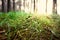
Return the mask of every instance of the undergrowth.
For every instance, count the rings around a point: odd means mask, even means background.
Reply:
[[[55,35],[58,35],[59,38],[60,34],[59,33],[60,31],[58,30],[60,27],[59,23],[60,25],[60,18],[59,20],[60,16],[50,16],[52,17],[45,16],[41,16],[37,17],[32,14],[23,12],[10,12],[8,13],[0,13],[0,27],[4,28],[5,29],[5,33],[7,37],[7,40],[40,40],[44,39],[45,40],[50,40],[51,39],[51,35],[49,36],[45,36],[48,35],[44,32],[46,32],[46,29],[50,31]],[[48,37],[48,39],[46,38],[44,38],[45,37]],[[42,39],[41,38],[43,36],[44,36]],[[49,33],[49,32],[48,31],[48,33]]]

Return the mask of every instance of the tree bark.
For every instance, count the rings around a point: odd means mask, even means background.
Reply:
[[[8,0],[8,11],[9,13],[10,5],[10,0]]]
[[[7,0],[2,0],[2,12],[7,12]]]
[[[19,8],[21,11],[21,0],[18,2],[20,2],[19,4]]]
[[[57,13],[57,0],[53,0],[53,13]]]
[[[13,9],[15,12],[15,0],[13,0]]]
[[[13,11],[13,1],[12,0],[8,0],[8,12],[11,11]]]
[[[27,0],[23,0],[23,5],[25,10],[25,1]]]
[[[35,10],[35,0],[34,1],[34,12]]]

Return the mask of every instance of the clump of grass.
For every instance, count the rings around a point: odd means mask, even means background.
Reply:
[[[54,32],[55,36],[60,37],[60,15],[56,14],[53,14],[52,17],[54,24],[53,28],[52,26],[52,31]]]
[[[52,29],[54,33],[55,31],[53,26],[55,26],[55,22],[56,23],[60,24],[58,22],[54,21],[55,19],[51,17],[51,18],[47,16],[40,16],[38,17],[33,14],[27,13],[20,11],[22,12],[11,12],[3,14],[4,13],[0,13],[0,27],[1,27],[5,28],[8,39],[9,40],[18,39],[19,40],[40,40],[40,34],[44,33],[42,34],[44,34],[45,30],[46,32],[45,28],[49,28],[48,30],[52,31],[50,30],[51,29]],[[47,35],[42,35],[45,36]],[[28,37],[28,35],[29,35],[29,36]],[[18,37],[19,38],[17,38],[17,37]],[[49,38],[50,38],[50,37],[49,36]],[[49,39],[48,38],[48,40],[49,40]]]

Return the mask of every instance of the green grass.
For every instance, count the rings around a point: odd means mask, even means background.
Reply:
[[[8,38],[7,39],[7,40],[11,40],[15,39],[19,40],[40,40],[41,38],[40,37],[42,33],[42,36],[46,37],[46,36],[48,32],[49,33],[48,31],[46,34],[46,32],[45,28],[46,29],[50,30],[53,34],[59,35],[58,34],[60,31],[58,31],[58,28],[60,28],[60,24],[59,26],[60,22],[60,18],[59,20],[60,17],[58,15],[57,17],[53,16],[49,17],[45,16],[38,17],[33,15],[34,14],[27,13],[20,11],[22,12],[14,12],[4,13],[0,13],[0,27],[2,27],[6,30],[6,34]],[[48,40],[50,40],[52,38],[47,36],[49,39]],[[44,39],[46,40],[48,39]],[[54,19],[54,17],[55,17],[55,18]],[[57,22],[57,20],[58,20],[58,21]],[[50,36],[51,36],[51,35],[50,34]],[[18,36],[18,39],[17,38]],[[42,39],[43,39],[43,38],[42,37]]]

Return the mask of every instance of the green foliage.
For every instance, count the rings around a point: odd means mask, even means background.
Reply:
[[[53,33],[57,32],[56,29],[57,31],[56,27],[57,28],[56,26],[60,26],[59,23],[60,25],[60,21],[59,17],[55,18],[55,16],[52,16],[51,18],[47,16],[45,16],[37,17],[32,14],[23,12],[22,11],[20,12],[14,12],[4,13],[0,13],[0,27],[1,27],[5,28],[8,39],[9,40],[17,39],[18,36],[18,40],[21,40],[19,39],[24,40],[40,40],[40,34],[42,34],[43,32],[44,36],[46,36],[44,32],[46,31],[45,28],[48,28],[50,30],[51,28],[51,31],[55,32]],[[58,20],[58,21],[57,22],[57,20]],[[17,37],[16,38],[16,36],[17,36]]]
[[[53,14],[52,17],[54,24],[52,28],[53,33],[58,37],[60,37],[60,15],[56,14]]]

